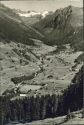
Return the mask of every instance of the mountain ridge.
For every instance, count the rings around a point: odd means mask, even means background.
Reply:
[[[44,43],[50,45],[57,45],[59,46],[65,44],[71,44],[72,47],[72,43],[75,50],[78,50],[76,49],[82,50],[81,48],[83,45],[82,39],[82,35],[83,29],[82,30],[83,22],[83,16],[82,9],[73,7],[74,6],[68,6],[68,7],[61,9],[56,10],[53,14],[46,16],[45,18],[38,22],[33,25],[34,27],[35,28],[41,32],[45,35],[45,38]],[[78,47],[80,41],[81,45],[80,43],[81,47]],[[77,10],[77,14],[76,12]],[[81,11],[78,11],[79,10]],[[84,48],[83,49],[84,51]]]

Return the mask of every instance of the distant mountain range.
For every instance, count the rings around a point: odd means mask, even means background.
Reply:
[[[19,16],[27,17],[40,16],[43,18],[47,17],[46,16],[50,14],[51,13],[47,11],[41,12],[31,11],[27,11],[15,10],[17,14],[21,15]]]
[[[35,23],[40,21],[40,20],[44,18],[48,15],[52,14],[54,12],[49,11],[48,13],[48,11],[38,12],[31,10],[33,11],[24,11],[17,9],[19,10],[13,9],[14,12],[18,14],[26,25],[31,25],[35,24]]]

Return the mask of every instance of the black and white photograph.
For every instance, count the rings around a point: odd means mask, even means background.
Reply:
[[[84,125],[84,52],[83,21],[83,0],[21,0],[23,1],[17,0],[10,0],[6,1],[2,0],[0,2],[0,125]]]

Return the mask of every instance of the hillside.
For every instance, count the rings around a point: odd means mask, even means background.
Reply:
[[[12,10],[8,8],[1,4],[0,5],[0,38],[5,39],[10,41],[11,40],[15,41],[16,42],[20,42],[24,44],[28,44],[32,45],[34,44],[32,40],[30,39],[33,38],[42,38],[42,35],[34,29],[25,25],[21,19],[18,14],[17,14]]]

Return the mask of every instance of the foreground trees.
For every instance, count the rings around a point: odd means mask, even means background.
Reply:
[[[3,114],[0,115],[4,118],[1,118],[1,120],[4,119],[4,123],[7,122],[11,121],[9,120],[14,121],[25,121],[29,122],[33,120],[37,120],[46,118],[47,117],[54,117],[56,115],[58,103],[58,99],[55,98],[58,98],[57,95],[53,94],[55,95],[49,96],[51,95],[41,96],[42,97],[37,96],[36,98],[32,96],[33,97],[25,97],[24,99],[20,99],[12,100],[12,101],[9,99],[5,97],[1,97],[2,102],[1,106],[2,105],[1,111],[2,109]]]

